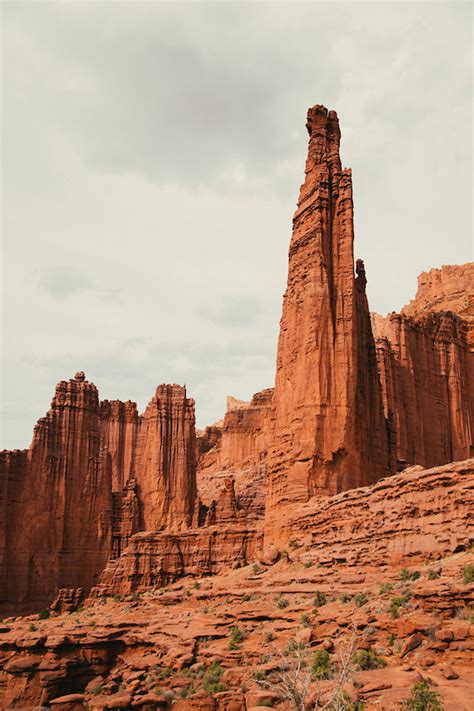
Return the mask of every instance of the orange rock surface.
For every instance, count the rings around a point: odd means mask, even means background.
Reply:
[[[367,487],[307,502],[296,514],[294,536],[277,558],[249,565],[238,556],[233,570],[225,561],[218,574],[210,575],[211,556],[205,560],[198,536],[218,537],[236,553],[227,531],[186,532],[172,538],[168,533],[138,534],[122,562],[108,568],[102,588],[77,612],[64,612],[44,620],[34,616],[4,620],[0,632],[0,707],[15,708],[43,705],[67,709],[76,702],[89,709],[128,708],[199,709],[203,711],[247,711],[266,698],[279,711],[294,709],[275,688],[267,688],[264,682],[276,683],[281,665],[296,665],[299,653],[310,665],[316,650],[326,650],[328,667],[336,672],[339,658],[352,643],[354,652],[370,653],[382,667],[366,669],[355,664],[343,687],[350,699],[366,703],[365,709],[395,709],[410,696],[414,684],[425,679],[440,697],[445,711],[468,711],[471,702],[470,673],[474,652],[474,627],[470,620],[474,594],[474,583],[464,583],[466,567],[474,565],[474,556],[465,535],[469,531],[474,487],[474,460],[428,470],[410,470]],[[306,699],[311,709],[318,694],[330,695],[338,674],[328,680],[310,679]],[[184,562],[187,572],[198,576],[163,585],[162,578]],[[217,689],[209,685],[211,665],[220,682]],[[157,548],[168,549],[168,558],[157,556]],[[219,547],[206,549],[214,556]]]
[[[83,373],[78,373],[75,378],[58,384],[49,412],[36,425],[30,449],[25,452],[2,453],[1,483],[2,535],[3,547],[0,597],[2,610],[29,610],[49,606],[59,588],[90,587],[95,583],[109,556],[111,543],[112,517],[111,466],[110,457],[100,445],[99,399],[96,387],[85,380]]]
[[[197,501],[196,470],[196,446],[194,401],[187,398],[185,388],[178,385],[160,385],[142,416],[139,430],[134,468],[134,476],[137,482],[141,511],[141,530],[161,530],[167,528],[181,530],[189,527],[192,523]]]

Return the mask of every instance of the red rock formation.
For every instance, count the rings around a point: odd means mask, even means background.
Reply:
[[[440,312],[445,311],[453,312],[464,320],[467,325],[466,337],[468,354],[467,359],[469,390],[469,402],[471,406],[471,420],[474,416],[474,294],[474,262],[461,265],[454,265],[444,266],[440,269],[433,269],[428,272],[423,272],[418,278],[418,289],[415,299],[403,308],[403,313],[416,318],[430,311]]]
[[[469,395],[466,341],[466,323],[452,313],[429,313],[416,319],[403,314],[391,314],[385,319],[373,314],[374,331],[377,336],[377,356],[384,396],[385,412],[390,421],[397,454],[397,464],[399,469],[409,464],[433,466],[467,458],[471,454],[473,432]]]
[[[110,552],[112,511],[110,459],[100,445],[99,399],[95,386],[85,380],[84,374],[80,371],[73,380],[58,383],[49,413],[36,424],[31,448],[25,453],[3,453],[0,488],[4,493],[2,504],[2,517],[6,530],[0,597],[3,609],[33,609],[48,606],[60,587],[90,589],[103,568]]]
[[[430,469],[414,467],[396,475],[385,478],[370,486],[311,501],[295,510],[293,519],[286,533],[288,538],[295,537],[311,548],[314,560],[327,567],[336,562],[364,569],[369,566],[386,565],[399,565],[409,560],[412,564],[423,563],[430,558],[437,558],[463,550],[469,550],[473,530],[469,521],[473,507],[474,459]]]
[[[132,472],[132,464],[138,430],[139,419],[136,404],[130,401],[124,402],[116,400],[100,402],[100,423],[101,439],[105,448],[111,456],[112,476],[112,487],[114,492],[121,492],[126,483],[130,479]]]
[[[183,530],[191,526],[196,509],[197,496],[196,475],[196,447],[194,401],[187,398],[185,388],[178,385],[160,385],[142,417],[138,436],[134,470],[141,510],[141,530],[161,530],[168,528],[174,531]]]
[[[375,352],[365,291],[366,279],[362,261],[357,262],[357,278],[354,273],[353,243],[354,239],[351,171],[342,169],[339,154],[340,132],[336,113],[318,105],[308,111],[307,127],[310,136],[306,172],[293,222],[293,232],[289,253],[288,285],[284,298],[278,348],[275,393],[275,420],[266,513],[278,519],[278,507],[286,501],[305,500],[315,494],[332,493],[371,482],[389,471],[389,444],[376,365]]]
[[[203,576],[216,573],[230,567],[240,567],[246,565],[255,558],[257,550],[261,547],[262,536],[255,529],[244,524],[234,524],[227,526],[222,524],[193,529],[177,534],[166,532],[141,532],[131,538],[128,547],[119,559],[109,562],[102,575],[99,585],[94,589],[93,594],[98,595],[118,593],[123,594],[156,586],[164,586],[186,575]]]
[[[268,425],[272,415],[273,389],[266,389],[255,394],[250,402],[244,402],[231,397],[227,397],[227,412],[221,425],[215,425],[205,430],[199,438],[198,481],[199,494],[205,504],[209,507],[231,472],[234,483],[237,509],[251,521],[263,517],[265,502],[266,457]]]

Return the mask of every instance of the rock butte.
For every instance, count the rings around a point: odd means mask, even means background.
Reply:
[[[474,343],[474,264],[442,267],[420,275],[417,296],[398,314],[369,314],[364,263],[354,257],[352,178],[339,158],[340,130],[336,113],[317,105],[307,112],[308,156],[293,226],[277,356],[275,386],[255,394],[249,403],[229,397],[224,420],[196,432],[193,401],[181,385],[160,385],[141,416],[133,402],[102,401],[82,371],[57,386],[48,414],[37,422],[30,449],[0,452],[0,610],[9,616],[0,629],[0,708],[33,708],[40,705],[58,709],[163,708],[238,711],[272,706],[283,710],[295,707],[260,682],[275,673],[275,651],[290,643],[289,660],[300,642],[307,651],[321,646],[334,658],[356,633],[358,647],[384,657],[384,669],[356,670],[343,686],[352,702],[365,702],[365,708],[399,708],[415,682],[426,678],[437,687],[446,709],[470,709],[468,668],[474,651],[472,612],[474,585],[463,580],[463,570],[472,563]],[[318,693],[323,706],[334,682],[312,680],[306,706],[313,709]],[[218,686],[206,685],[205,670],[212,661],[220,664]],[[228,646],[229,636],[236,624],[245,635]],[[310,607],[316,591],[320,593],[319,607]],[[393,615],[393,595],[401,602]]]

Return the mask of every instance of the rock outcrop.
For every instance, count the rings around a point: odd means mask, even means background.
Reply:
[[[111,544],[112,511],[110,455],[100,445],[100,425],[98,392],[94,385],[86,381],[83,373],[79,372],[74,379],[58,383],[49,413],[36,424],[31,448],[25,452],[3,453],[1,463],[2,519],[4,547],[2,561],[0,601],[3,609],[28,610],[48,606],[60,588],[82,587],[87,590],[95,583],[109,556]]]
[[[385,412],[390,424],[399,470],[410,464],[431,466],[464,459],[471,455],[473,435],[469,386],[468,355],[466,341],[466,322],[450,312],[428,313],[417,318],[410,317],[403,313],[391,314],[384,318],[373,314],[374,331],[377,336],[377,357],[384,396]]]
[[[101,439],[104,446],[111,458],[112,476],[112,487],[114,492],[120,492],[132,476],[132,464],[135,451],[139,423],[139,419],[136,404],[130,401],[124,402],[117,400],[105,400],[100,403],[100,421]]]
[[[308,111],[307,126],[310,137],[305,177],[293,222],[293,232],[289,252],[288,284],[284,297],[279,339],[274,399],[275,417],[267,501],[267,516],[278,518],[280,506],[292,501],[304,501],[316,494],[333,493],[372,482],[390,471],[389,439],[376,363],[375,351],[365,290],[366,278],[363,263],[359,259],[355,275],[353,250],[354,234],[351,170],[342,169],[339,154],[340,132],[337,114],[320,106],[315,106]]]
[[[181,533],[161,532],[141,532],[132,537],[126,550],[118,560],[109,562],[103,573],[99,585],[93,590],[93,595],[124,594],[153,587],[163,587],[187,575],[199,577],[221,572],[230,567],[243,567],[256,558],[257,552],[261,547],[262,535],[254,529],[243,524],[234,523],[227,526],[221,521],[220,524],[193,529]]]
[[[194,400],[188,399],[184,387],[177,385],[160,385],[141,418],[134,468],[141,514],[141,530],[154,531],[169,529],[175,531],[183,530],[191,526],[197,509],[196,462],[196,446]]]
[[[297,669],[305,683],[303,661],[310,667],[317,652],[333,679],[307,679],[307,706],[313,708],[336,688],[340,659],[353,659],[344,690],[352,703],[363,703],[366,708],[398,709],[410,695],[414,684],[426,679],[427,690],[436,691],[446,711],[461,711],[472,707],[472,666],[474,650],[474,626],[470,623],[474,584],[466,581],[466,571],[474,569],[474,555],[470,546],[474,459],[426,471],[418,467],[363,488],[315,499],[299,506],[283,555],[259,556],[259,562],[246,566],[258,541],[242,528],[193,530],[174,536],[166,532],[137,534],[123,558],[108,565],[101,584],[82,609],[41,620],[35,615],[18,620],[6,619],[0,627],[0,708],[47,707],[58,709],[164,709],[170,711],[249,711],[267,706],[285,711],[290,707],[278,689],[278,672]],[[58,608],[73,609],[77,598],[64,590]],[[187,572],[201,579],[173,581]],[[234,556],[236,564],[231,570],[228,557]]]

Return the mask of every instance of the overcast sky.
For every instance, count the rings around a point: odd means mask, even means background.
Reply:
[[[399,309],[415,294],[417,273],[432,267],[471,260],[471,3],[298,3],[20,2],[2,2],[3,27],[2,236],[3,286],[2,338],[3,428],[1,447],[28,447],[34,423],[47,410],[56,383],[83,368],[104,397],[136,400],[142,410],[160,382],[183,382],[197,402],[198,425],[207,425],[223,416],[227,393],[246,400],[256,391],[272,385],[282,296],[285,287],[291,220],[303,175],[307,141],[305,118],[307,107],[318,102],[338,111],[341,123],[343,164],[353,168],[357,257],[365,258],[371,309],[384,313]]]

